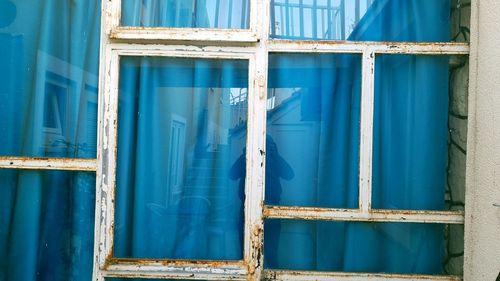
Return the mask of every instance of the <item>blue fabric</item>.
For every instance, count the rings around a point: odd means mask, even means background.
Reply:
[[[243,256],[243,212],[245,168],[245,151],[248,74],[246,62],[179,59],[129,58],[121,62],[115,243],[115,257],[240,260]],[[6,102],[0,103],[0,155],[95,158],[95,142],[100,4],[98,0],[74,1],[50,0],[28,3],[0,0],[0,98]],[[267,204],[357,208],[360,67],[358,56],[336,55],[322,57],[273,54],[270,58],[269,88],[288,89],[267,101],[282,105],[281,110],[268,111],[266,200]],[[374,119],[373,204],[375,208],[443,210],[446,161],[448,65],[447,59],[409,56],[377,56]],[[90,280],[93,250],[94,175],[78,173],[18,171],[2,170],[0,178],[0,280]],[[265,266],[272,268],[442,274],[441,260],[444,254],[443,226],[411,224],[334,223],[295,221],[267,221],[265,227]],[[347,40],[400,41],[449,41],[449,0],[375,0],[350,34]],[[212,27],[246,27],[246,18],[216,25],[207,6],[199,5],[196,12],[184,10],[173,18],[155,13],[153,1],[142,1],[146,4],[125,8],[124,23],[135,26]],[[281,129],[286,124],[273,121],[294,117],[292,124],[311,125],[312,134],[285,135]],[[297,161],[297,155],[307,155],[307,161]],[[142,8],[153,9],[149,15]]]
[[[327,57],[288,55],[270,55],[270,93],[293,89],[295,93],[282,104],[291,103],[295,95],[297,109],[280,109],[289,115],[274,117],[276,108],[268,112],[268,132],[278,144],[281,157],[288,161],[295,174],[295,179],[281,179],[282,193],[278,205],[290,205],[347,208],[357,207],[357,196],[352,196],[357,188],[358,159],[357,150],[352,148],[358,138],[356,126],[359,102],[354,86],[360,81],[360,68],[355,58],[338,58],[336,72],[323,67]],[[375,106],[374,111],[373,208],[427,210],[444,210],[444,193],[447,159],[448,74],[448,57],[387,56],[376,57]],[[443,272],[441,264],[444,253],[443,225],[372,223],[335,223],[269,220],[265,226],[265,266],[282,269],[439,274]],[[347,39],[358,41],[449,41],[449,1],[381,1],[374,2]],[[312,128],[306,136],[291,132],[308,125]],[[311,98],[316,112],[310,110]],[[324,72],[331,79],[325,81]],[[288,125],[290,133],[285,132]]]
[[[233,167],[244,154],[247,103],[248,61],[165,58],[121,58],[121,68],[118,135],[117,198],[115,252],[115,257],[239,260],[243,258],[243,249],[242,198],[237,197],[244,182],[243,171]]]
[[[100,28],[100,0],[72,1],[61,0],[27,1],[12,1],[0,0],[0,110],[0,156],[13,156],[96,158],[97,87]],[[49,171],[0,170],[0,281],[61,280],[91,280],[93,261],[93,239],[95,204],[95,175],[88,173]]]
[[[157,0],[122,0],[122,25],[127,26],[162,27],[191,28],[200,28],[247,29],[249,26],[249,1],[247,0]]]

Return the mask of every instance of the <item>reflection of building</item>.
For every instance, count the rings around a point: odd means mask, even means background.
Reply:
[[[275,38],[290,39],[307,39],[340,40],[346,40],[359,22],[374,0],[305,0],[301,1],[279,0],[272,1],[271,20],[271,36]]]
[[[95,154],[95,149],[97,137],[97,106],[98,96],[97,83],[98,79],[96,75],[87,72],[62,60],[39,51],[37,59],[37,69],[34,96],[33,110],[34,118],[33,128],[35,133],[33,140],[33,148],[39,155],[54,156],[78,155],[84,157]]]

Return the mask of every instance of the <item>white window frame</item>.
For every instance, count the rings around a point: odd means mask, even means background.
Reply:
[[[357,273],[269,270],[263,268],[263,221],[268,218],[337,221],[372,221],[380,222],[464,224],[464,211],[421,211],[372,209],[371,204],[374,79],[375,75],[375,57],[381,54],[444,55],[469,55],[469,43],[414,43],[269,40],[269,0],[250,0],[250,20],[249,29],[227,29],[160,28],[120,27],[121,0],[102,0],[101,44],[99,88],[97,159],[36,158],[30,157],[0,157],[0,168],[47,170],[96,171],[96,207],[94,261],[93,281],[104,281],[106,277],[155,278],[222,280],[333,280],[462,280],[456,276],[443,276]],[[117,127],[118,101],[119,56],[146,56],[226,59],[241,59],[249,61],[248,108],[248,122],[245,189],[246,193],[244,255],[243,261],[202,261],[119,259],[113,258],[114,210],[114,199],[116,175]],[[269,53],[292,53],[321,53],[362,54],[362,66],[359,181],[359,209],[350,209],[264,206],[265,147],[267,91],[267,62]]]

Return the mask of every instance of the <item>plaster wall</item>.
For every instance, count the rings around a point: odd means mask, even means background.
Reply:
[[[494,206],[500,203],[500,0],[477,0],[472,2],[470,75],[469,94],[469,117],[467,151],[466,196],[465,256],[464,279],[468,281],[496,280],[500,270],[500,207]]]

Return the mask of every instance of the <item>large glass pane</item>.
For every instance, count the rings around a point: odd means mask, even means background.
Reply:
[[[311,206],[318,207],[358,208],[358,198],[360,89],[360,55],[317,54],[313,55],[293,54],[271,54],[269,58],[269,86],[267,108],[266,164],[265,203],[271,205]]]
[[[333,222],[318,221],[279,220],[267,220],[264,226],[264,267],[276,269],[359,272],[380,273],[425,274],[445,274],[462,275],[462,270],[460,266],[463,261],[463,225],[453,225],[406,223]]]
[[[0,156],[75,157],[96,158],[97,110],[100,23],[100,0],[69,1],[65,0],[16,1],[0,0],[0,100]]]
[[[127,26],[156,27],[187,28],[210,28],[233,29],[247,29],[249,25],[249,4],[250,0],[122,0],[122,25]]]
[[[382,55],[376,58],[376,67],[373,160],[373,208],[396,209],[431,210],[462,209],[465,195],[465,153],[467,134],[467,57],[392,55]]]
[[[95,203],[95,173],[55,171],[42,171],[10,170],[0,169],[0,281],[23,280],[58,281],[74,280],[87,281],[92,279]]]
[[[284,39],[317,40],[383,41],[434,42],[456,40],[468,40],[468,19],[470,12],[466,9],[459,8],[452,0],[271,0],[271,19],[270,34],[271,38]]]
[[[114,257],[146,258],[238,260],[243,258],[243,207],[245,179],[245,155],[248,88],[248,60],[220,60],[140,57],[122,57],[120,69],[116,215]]]

